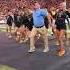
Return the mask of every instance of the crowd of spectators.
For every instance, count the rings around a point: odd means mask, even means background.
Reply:
[[[7,10],[12,10],[17,8],[21,8],[25,6],[26,6],[31,9],[32,9],[32,2],[35,0],[0,0],[0,15],[4,15],[9,11]],[[58,7],[58,5],[61,1],[65,1],[63,0],[37,0],[41,5],[41,7],[47,7],[48,9],[48,11],[51,6]],[[67,7],[70,7],[70,0],[67,0]]]

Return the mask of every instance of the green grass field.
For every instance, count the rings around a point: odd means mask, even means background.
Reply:
[[[0,28],[0,32],[6,32],[6,29]]]
[[[14,68],[6,65],[0,65],[0,70],[18,70]]]

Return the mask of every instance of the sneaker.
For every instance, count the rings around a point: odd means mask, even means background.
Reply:
[[[65,52],[65,49],[63,48],[61,48],[58,53],[58,56],[64,56]]]
[[[48,46],[47,48],[44,49],[43,52],[48,52],[49,50]]]
[[[56,42],[57,47],[59,44],[59,42]]]
[[[21,40],[17,37],[15,38],[18,43],[19,41]]]
[[[27,52],[31,53],[35,51],[35,48],[29,48],[31,49]]]
[[[8,38],[12,38],[11,34],[10,36],[9,34]]]
[[[19,42],[20,44],[24,42],[25,41],[21,40]]]

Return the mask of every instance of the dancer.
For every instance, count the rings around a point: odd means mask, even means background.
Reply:
[[[65,20],[67,17],[65,9],[65,6],[63,2],[61,4],[60,2],[58,13],[57,11],[56,18],[56,22],[55,20],[56,28],[56,37],[59,44],[59,48],[57,53],[58,53],[59,56],[63,56],[65,53],[64,38],[64,37],[66,33],[66,25]]]
[[[12,27],[13,19],[11,15],[12,15],[10,11],[9,10],[7,17],[6,15],[7,23],[7,29],[6,30],[8,34],[9,32],[9,36],[7,37],[11,38],[12,37],[11,33],[12,35]]]

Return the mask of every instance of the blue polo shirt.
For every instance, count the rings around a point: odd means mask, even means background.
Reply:
[[[33,22],[35,27],[38,27],[46,25],[44,23],[44,17],[48,16],[48,11],[44,9],[37,9],[33,11]]]

